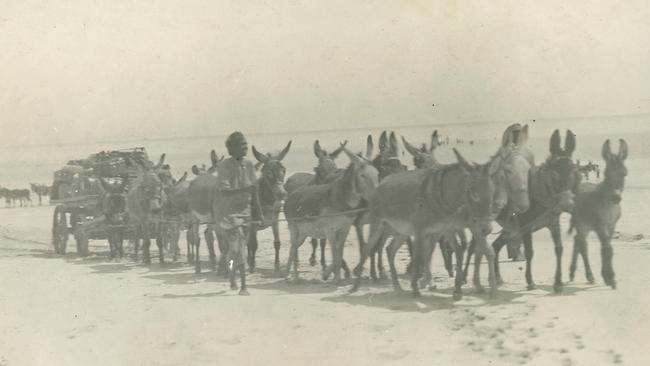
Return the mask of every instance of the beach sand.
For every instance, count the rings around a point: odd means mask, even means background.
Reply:
[[[359,293],[349,294],[350,281],[338,286],[320,281],[320,267],[308,266],[309,244],[301,247],[301,284],[290,284],[273,273],[271,231],[260,232],[259,271],[249,277],[251,297],[241,297],[229,289],[227,280],[207,270],[198,275],[184,261],[146,267],[129,259],[109,263],[105,241],[91,241],[92,256],[78,259],[71,239],[66,257],[54,255],[49,244],[52,206],[0,209],[0,365],[176,365],[180,364],[287,365],[381,365],[398,364],[421,365],[559,365],[648,364],[650,357],[645,346],[650,336],[650,296],[646,290],[650,274],[650,239],[623,232],[614,243],[618,290],[605,287],[599,275],[600,255],[594,236],[590,242],[596,285],[587,285],[581,265],[575,282],[567,284],[562,295],[552,294],[554,259],[552,243],[546,231],[535,234],[534,274],[539,289],[527,291],[523,274],[524,262],[506,262],[501,252],[503,277],[507,283],[499,289],[496,301],[475,293],[471,285],[465,286],[465,297],[457,303],[451,300],[452,280],[446,277],[439,254],[434,254],[433,269],[438,290],[424,293],[422,299],[413,299],[409,293],[395,294],[388,280],[377,284],[366,280]],[[642,227],[647,217],[642,211],[630,212],[638,192],[626,192],[624,221],[637,220]],[[568,266],[573,239],[565,234],[564,279],[568,281]],[[357,243],[349,237],[345,255],[349,263],[356,263]],[[286,261],[288,250],[286,227],[282,228],[282,261]],[[403,274],[407,256],[404,249],[399,256],[399,272]],[[408,289],[408,279],[402,276],[403,286]]]

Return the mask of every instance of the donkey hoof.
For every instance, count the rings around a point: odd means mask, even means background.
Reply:
[[[612,289],[616,289],[617,288],[617,284],[615,280],[612,280],[610,285]]]
[[[489,299],[492,299],[493,300],[497,298],[497,291],[495,290],[491,290],[489,294]]]
[[[527,290],[532,290],[536,289],[536,284],[531,282],[531,284],[530,282],[527,286]]]
[[[315,256],[314,258],[313,256],[309,258],[309,262],[310,266],[315,266],[317,262]]]
[[[242,296],[250,296],[250,294],[246,289],[242,289],[239,291],[239,295]]]
[[[388,278],[387,274],[383,271],[380,271],[379,275],[379,279],[382,280],[387,280]]]
[[[504,285],[504,282],[502,278],[501,277],[497,277],[496,280],[496,284],[499,286]]]
[[[595,284],[595,279],[592,277],[587,279],[588,284],[593,285]]]
[[[360,277],[362,273],[362,268],[361,268],[358,266],[356,266],[353,270],[353,275],[354,273],[355,277]]]
[[[461,291],[454,291],[452,297],[454,301],[458,301],[462,299],[463,295]]]
[[[476,286],[475,289],[476,293],[479,294],[484,294],[485,292],[485,288],[481,286]]]
[[[350,271],[346,271],[344,274],[344,278],[347,280],[351,279],[351,275]]]
[[[201,272],[201,268],[199,267],[195,267],[195,274],[200,274]]]
[[[559,283],[555,283],[557,284],[554,284],[554,292],[557,294],[562,293],[563,289],[563,284]]]

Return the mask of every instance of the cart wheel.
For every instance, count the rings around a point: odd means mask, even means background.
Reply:
[[[65,255],[67,243],[69,235],[69,231],[67,222],[66,213],[62,206],[56,206],[53,217],[52,236],[52,242],[55,253]]]

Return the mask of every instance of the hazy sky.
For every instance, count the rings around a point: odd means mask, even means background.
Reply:
[[[179,0],[129,1],[118,0],[0,1],[0,119],[2,142],[11,144],[124,136],[184,136],[225,133],[237,128],[245,131],[308,130],[312,129],[481,120],[501,120],[639,113],[650,113],[650,4],[647,0],[578,2],[558,1],[250,1]]]

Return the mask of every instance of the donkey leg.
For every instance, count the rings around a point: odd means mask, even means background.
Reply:
[[[149,226],[147,223],[146,225],[142,225],[146,227],[143,231],[143,259],[144,263],[148,265],[151,264],[150,253],[150,247],[151,243]]]
[[[433,288],[431,284],[432,279],[431,266],[432,258],[437,242],[433,240],[429,237],[425,237],[426,244],[423,252],[423,260],[422,265],[423,277],[421,281],[420,288],[424,289],[425,288],[432,290]]]
[[[199,231],[199,225],[197,224],[192,234],[193,238],[194,258],[195,269],[195,273],[197,274],[201,273],[202,267],[201,269],[200,252],[200,240],[201,242]]]
[[[483,243],[481,237],[472,236],[477,239],[475,240],[476,246],[474,257],[474,267],[473,280],[473,284],[478,294],[484,293],[484,289],[480,281],[480,267],[484,253],[486,253],[486,249],[487,245]]]
[[[252,223],[251,226],[252,229],[247,241],[248,254],[247,255],[247,261],[249,268],[250,273],[254,273],[256,264],[255,261],[256,252],[258,248],[258,243],[257,236],[258,226],[256,223]]]
[[[463,284],[467,284],[467,280],[466,276],[467,276],[470,264],[470,261],[475,252],[476,248],[476,243],[474,238],[472,238],[469,243],[467,251],[467,257],[465,261],[464,271],[463,269],[464,277],[462,280]]]
[[[279,256],[281,245],[280,237],[279,232],[279,225],[277,220],[273,222],[272,226],[272,230],[274,238],[274,252],[275,250],[274,266],[275,272],[278,273],[280,269],[280,261]],[[310,259],[310,265],[311,263],[311,257]],[[314,265],[315,263],[315,257],[314,259]]]
[[[572,255],[571,262],[569,270],[570,271],[569,278],[570,276],[570,281],[573,281],[575,276],[575,272],[577,268],[577,264],[578,256],[580,252],[580,243],[578,238],[578,234],[575,235],[574,240]]]
[[[156,244],[158,248],[159,254],[159,258],[160,264],[164,264],[164,247],[163,234],[160,225],[156,225],[155,231],[156,233]]]
[[[527,289],[531,290],[536,288],[536,285],[533,280],[532,275],[532,261],[534,254],[532,243],[532,232],[525,232],[522,236],[524,247],[526,262],[526,270],[525,274],[527,285]]]
[[[396,270],[395,261],[396,254],[399,249],[403,244],[406,238],[402,236],[394,236],[387,248],[386,248],[391,276],[393,286],[395,291],[404,292],[399,282],[398,274]]]
[[[555,253],[556,259],[556,268],[554,284],[554,289],[555,293],[561,293],[563,288],[562,277],[562,265],[563,245],[561,237],[559,222],[557,222],[549,227],[554,244]]]
[[[321,266],[324,270],[325,269],[327,265],[326,258],[326,246],[327,240],[325,239],[320,239],[319,242],[320,242],[321,258]]]
[[[217,263],[215,250],[214,245],[215,238],[214,231],[214,227],[211,225],[207,225],[204,234],[206,242],[206,245],[208,249],[209,253],[210,266],[212,270],[216,271]]]
[[[216,238],[220,252],[219,264],[218,266],[217,273],[221,275],[227,276],[228,272],[227,268],[228,266],[227,260],[228,246],[227,238],[226,238],[221,230],[216,230],[215,235],[216,233]]]
[[[378,249],[377,252],[377,258],[378,272],[380,280],[384,280],[387,279],[383,262],[383,256],[385,244],[385,240],[383,240],[380,244]]]
[[[422,249],[423,241],[426,240],[424,233],[416,233],[415,238],[413,254],[413,271],[411,280],[411,284],[412,296],[416,298],[420,297],[421,295],[419,288],[418,283],[421,273],[423,255],[422,254]]]
[[[309,259],[310,266],[315,266],[316,262],[316,252],[318,248],[318,240],[312,238],[311,241],[312,249],[312,253]]]
[[[365,244],[358,263],[353,272],[356,277],[355,282],[353,286],[349,292],[353,292],[357,291],[361,283],[361,276],[363,271],[363,267],[368,257],[372,251],[373,247],[375,247],[380,239],[382,235],[382,227],[375,223],[371,223],[370,230],[370,234],[368,240]]]
[[[456,258],[456,265],[455,288],[453,294],[453,299],[457,301],[458,300],[462,299],[462,285],[466,283],[466,274],[467,269],[463,270],[463,258],[466,248],[461,242],[460,246],[455,236],[451,238],[451,244],[454,250]],[[474,242],[474,240],[471,241]]]
[[[613,268],[612,262],[613,254],[613,249],[611,245],[611,234],[608,229],[600,228],[596,230],[597,234],[601,243],[601,258],[602,265],[601,270],[601,274],[606,285],[608,285],[614,289],[616,288],[615,274]]]
[[[588,244],[586,240],[586,233],[579,233],[579,248],[581,256],[582,256],[585,269],[586,278],[589,284],[594,284],[595,282],[594,276],[591,268],[590,263],[588,252]]]
[[[507,240],[506,236],[502,233],[496,238],[492,244],[493,249],[495,254],[495,280],[498,285],[503,285],[504,282],[502,278],[500,273],[499,254],[501,249],[507,244]]]

